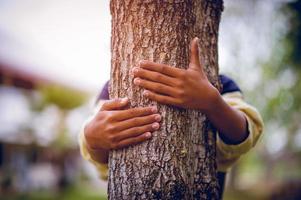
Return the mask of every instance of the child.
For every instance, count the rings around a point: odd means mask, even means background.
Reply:
[[[145,89],[143,93],[145,97],[163,104],[171,105],[184,108],[198,109],[205,114],[218,131],[217,140],[217,154],[218,178],[222,189],[223,187],[225,174],[230,167],[238,160],[241,155],[249,151],[256,143],[262,132],[263,127],[263,123],[260,115],[255,108],[244,102],[242,94],[236,83],[226,76],[221,75],[220,79],[224,90],[220,93],[208,80],[199,61],[198,44],[198,39],[194,38],[191,43],[191,52],[190,63],[188,69],[181,69],[148,61],[144,61],[140,62],[140,67],[133,68],[132,72],[134,75],[134,84]],[[130,103],[128,98],[109,100],[107,83],[100,96],[97,111],[87,122],[84,127],[84,131],[80,135],[80,146],[83,157],[95,164],[102,178],[107,178],[107,170],[108,154],[109,150],[122,148],[142,142],[151,138],[153,132],[159,129],[161,117],[156,107],[144,107],[127,109],[126,106]]]

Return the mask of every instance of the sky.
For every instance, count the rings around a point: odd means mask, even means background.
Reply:
[[[91,0],[87,1],[83,0],[50,0],[0,0],[0,58],[1,62],[7,62],[12,66],[64,84],[91,91],[97,90],[109,79],[110,65],[110,24],[109,1],[99,0]]]

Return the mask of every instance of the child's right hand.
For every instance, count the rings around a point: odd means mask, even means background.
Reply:
[[[140,143],[151,138],[151,132],[159,129],[159,123],[162,117],[156,112],[158,112],[156,107],[143,107],[127,109],[126,108],[130,101],[126,98],[122,99],[117,99],[106,101],[102,106],[100,110],[89,123],[85,126],[84,133],[87,144],[89,149],[96,150],[106,150],[123,148],[132,145]]]

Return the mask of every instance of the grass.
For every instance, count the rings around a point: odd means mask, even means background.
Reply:
[[[70,186],[63,191],[61,192],[45,191],[41,191],[19,194],[18,193],[8,194],[4,194],[0,195],[0,200],[106,200],[107,198],[106,192],[100,189],[101,190],[96,191],[94,187],[92,188],[87,187],[89,186]]]

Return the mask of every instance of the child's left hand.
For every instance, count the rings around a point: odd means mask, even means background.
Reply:
[[[198,109],[204,112],[209,112],[214,107],[215,101],[220,96],[219,92],[209,81],[205,73],[199,60],[198,47],[198,38],[193,38],[191,45],[191,54],[189,66],[187,70],[177,68],[162,64],[146,61],[140,62],[140,67],[135,67],[132,71],[135,77],[134,84],[139,86],[145,88],[143,95],[148,98],[157,102],[176,106],[184,108]]]

